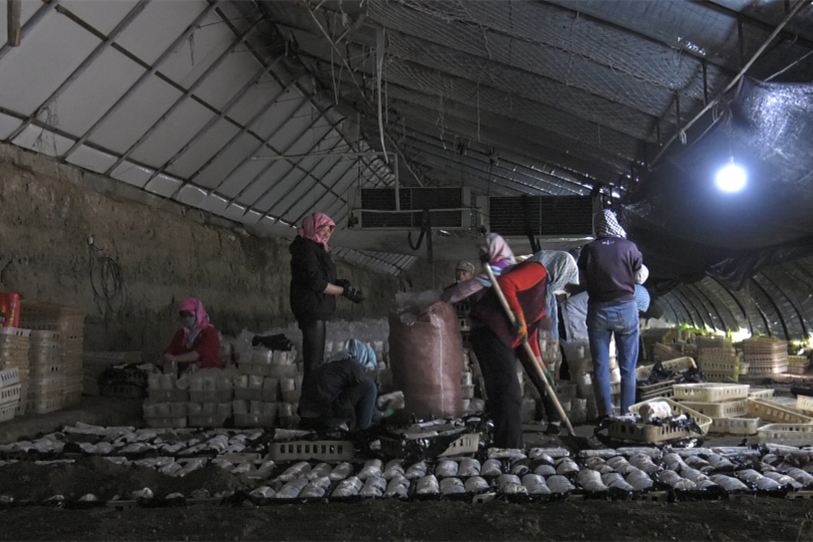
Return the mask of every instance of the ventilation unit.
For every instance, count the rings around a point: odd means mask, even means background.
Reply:
[[[473,206],[470,189],[460,187],[456,188],[387,188],[361,189],[356,200],[357,208],[352,211],[351,225],[363,229],[411,229],[422,228],[424,221],[424,211],[428,210],[431,227],[436,229],[453,230],[464,230],[481,227],[482,223],[480,210]]]
[[[536,236],[581,237],[592,237],[592,224],[593,202],[590,196],[521,196],[519,197],[490,197],[488,211],[490,231],[506,237],[523,237],[530,233]]]

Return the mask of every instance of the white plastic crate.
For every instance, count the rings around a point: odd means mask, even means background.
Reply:
[[[806,424],[813,423],[813,417],[809,417],[780,406],[774,403],[759,399],[751,398],[748,402],[748,414],[754,417],[758,417],[764,421],[780,423],[781,424]]]
[[[20,383],[20,373],[18,368],[14,367],[0,371],[0,388],[4,388],[8,386],[12,386]]]
[[[681,401],[681,404],[691,409],[713,418],[735,418],[747,414],[747,399],[739,399],[734,401],[714,402]]]
[[[608,429],[609,436],[614,439],[651,443],[660,443],[687,437],[693,434],[681,428],[666,425],[658,426],[641,423],[626,422],[612,419]],[[674,415],[686,414],[695,420],[703,435],[707,433],[712,423],[711,418],[684,406],[668,398],[662,397],[658,397],[630,406],[630,412],[636,414],[644,404],[657,401],[668,402]]]
[[[16,409],[16,405],[10,403],[8,404],[0,404],[0,422],[8,421],[14,418]]]
[[[747,435],[756,435],[760,424],[760,418],[712,418],[712,424],[709,429],[709,433],[720,434]]]
[[[678,384],[674,386],[674,393],[675,399],[687,401],[691,401],[711,403],[744,399],[748,397],[749,386],[737,384],[717,384],[699,383],[697,384]]]
[[[353,443],[349,441],[294,441],[282,443],[272,442],[269,447],[269,455],[275,462],[312,460],[325,461],[348,461],[353,459],[355,455],[355,449]]]
[[[796,398],[796,403],[795,408],[798,410],[813,412],[813,397],[802,395],[798,395]]]
[[[13,384],[0,388],[0,405],[11,405],[15,410],[21,398],[21,384]]]
[[[796,446],[809,446],[813,445],[813,424],[770,424],[762,426],[758,429],[759,443],[775,443]]]
[[[766,399],[774,396],[774,388],[758,388],[750,387],[748,394],[748,398]]]

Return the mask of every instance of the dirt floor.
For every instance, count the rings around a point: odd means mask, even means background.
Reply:
[[[356,504],[317,504],[272,506],[257,508],[192,506],[184,508],[71,510],[28,507],[0,512],[0,540],[391,540],[704,540],[715,541],[738,540],[813,540],[813,508],[811,501],[764,498],[748,498],[735,501],[664,503],[609,501],[590,501],[521,505],[494,502],[482,504],[439,502],[400,503],[375,500]]]

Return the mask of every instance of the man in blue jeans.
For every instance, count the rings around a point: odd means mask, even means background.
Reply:
[[[620,225],[614,212],[610,210],[601,210],[593,218],[596,240],[582,248],[578,263],[582,281],[586,286],[589,298],[587,320],[588,335],[594,368],[594,387],[599,417],[603,418],[612,414],[612,407],[609,377],[610,340],[614,333],[618,352],[618,363],[621,375],[621,415],[626,414],[635,400],[636,390],[636,368],[639,346],[639,316],[634,294],[637,276],[642,269],[642,256],[635,244],[626,239],[626,233]]]

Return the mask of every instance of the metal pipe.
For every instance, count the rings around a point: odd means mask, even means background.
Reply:
[[[657,164],[659,160],[674,141],[679,137],[681,132],[687,130],[693,125],[707,112],[720,102],[723,96],[738,84],[747,71],[752,66],[774,39],[794,16],[806,5],[810,3],[810,0],[800,0],[792,9],[778,26],[774,30],[746,64],[734,78],[719,94],[715,99],[705,105],[703,109],[694,117],[681,129],[671,137],[658,153],[649,165],[650,171]]]
[[[21,0],[7,0],[7,44],[13,47],[18,47],[21,42]]]
[[[61,0],[52,0],[41,7],[39,9],[22,27],[20,33],[20,41],[28,35],[44,18],[50,12],[59,4]],[[0,49],[0,61],[14,48],[10,43],[5,43]]]

